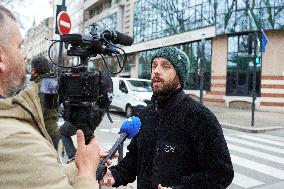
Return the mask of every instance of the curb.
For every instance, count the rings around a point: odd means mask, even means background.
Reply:
[[[230,124],[224,123],[220,123],[220,124],[223,128],[235,130],[240,131],[252,133],[263,133],[269,131],[279,130],[284,129],[284,126],[279,126],[265,127],[261,127],[255,128],[257,127],[252,127],[250,128],[246,126],[242,126]]]

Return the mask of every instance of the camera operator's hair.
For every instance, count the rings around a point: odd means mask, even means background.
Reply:
[[[44,57],[40,56],[38,57],[34,57],[36,58],[32,59],[31,63],[31,67],[34,68],[37,74],[45,74],[50,72],[51,66],[50,68],[50,63],[48,59]]]
[[[7,36],[9,32],[9,27],[5,26],[7,22],[7,17],[11,18],[12,20],[16,21],[16,19],[12,12],[0,4],[0,27],[1,25],[0,30],[0,45],[4,45],[6,46],[8,41],[7,40]],[[1,27],[4,26],[6,27]]]
[[[0,23],[3,24],[4,20],[4,15],[8,16],[9,17],[15,21],[16,21],[16,18],[12,12],[0,4]]]

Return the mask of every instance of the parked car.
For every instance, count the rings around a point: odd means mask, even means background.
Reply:
[[[31,76],[31,74],[26,74],[25,80],[24,83],[24,88],[23,86],[24,90],[30,82]]]
[[[113,97],[112,102],[110,106],[111,109],[114,109],[125,113],[128,118],[134,114],[139,114],[136,112],[142,109],[147,106],[150,102],[152,95],[151,81],[150,80],[142,79],[126,78],[112,77],[113,85]]]

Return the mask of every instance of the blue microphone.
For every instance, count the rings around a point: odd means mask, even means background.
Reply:
[[[106,164],[107,160],[111,159],[115,153],[118,149],[121,144],[126,140],[126,138],[130,139],[134,137],[139,131],[140,130],[141,122],[139,118],[134,116],[132,116],[124,121],[120,129],[119,135],[120,134],[121,134],[119,138],[117,139],[115,143],[109,151],[108,155],[102,160],[100,162],[96,173],[96,177],[99,182],[104,176],[107,170]]]

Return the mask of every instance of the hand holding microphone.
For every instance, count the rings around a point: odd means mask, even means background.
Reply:
[[[132,116],[124,121],[120,129],[120,136],[116,141],[115,143],[109,151],[109,154],[102,160],[99,163],[96,175],[97,180],[100,181],[104,176],[106,174],[107,168],[105,164],[106,164],[107,160],[111,159],[119,147],[126,139],[126,138],[130,139],[134,137],[139,131],[141,124],[140,120],[138,117]]]

